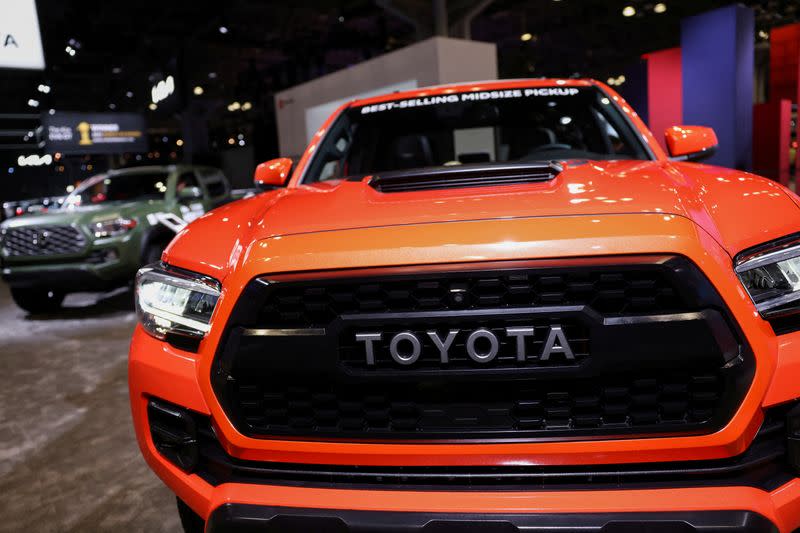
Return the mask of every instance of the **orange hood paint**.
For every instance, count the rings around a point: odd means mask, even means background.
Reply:
[[[774,182],[746,173],[704,165],[663,161],[597,161],[593,162],[570,162],[554,180],[540,183],[420,192],[380,193],[364,182],[341,181],[291,187],[268,193],[215,210],[188,227],[167,251],[167,262],[224,279],[248,244],[273,237],[361,228],[476,220],[637,213],[660,213],[688,218],[704,229],[731,255],[751,246],[795,231],[800,225],[800,211],[785,189]],[[770,225],[758,223],[769,219]]]

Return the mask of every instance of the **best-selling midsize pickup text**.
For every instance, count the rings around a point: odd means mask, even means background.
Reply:
[[[706,126],[669,127],[662,147],[620,95],[595,80],[527,80],[479,82],[422,89],[348,102],[321,127],[298,163],[281,158],[259,165],[254,179],[266,192],[214,209],[183,228],[158,261],[139,271],[136,285],[139,320],[130,351],[130,398],[138,442],[149,465],[174,492],[186,531],[374,531],[791,532],[800,526],[800,199],[781,185],[749,173],[697,163],[715,152],[718,137]]]

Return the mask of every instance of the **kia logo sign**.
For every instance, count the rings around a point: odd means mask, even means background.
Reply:
[[[172,75],[168,75],[165,80],[159,81],[151,90],[151,99],[154,104],[164,100],[175,92],[175,83]]]

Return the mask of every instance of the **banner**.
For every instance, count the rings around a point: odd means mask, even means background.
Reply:
[[[53,115],[45,114],[42,117],[47,152],[61,152],[65,154],[109,154],[129,152],[147,152],[148,146],[144,116],[130,113],[79,113],[57,112]]]
[[[35,0],[0,0],[0,68],[6,68],[44,70],[45,64]]]

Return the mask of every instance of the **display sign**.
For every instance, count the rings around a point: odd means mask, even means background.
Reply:
[[[46,147],[49,152],[60,152],[68,154],[107,154],[127,152],[146,152],[148,147],[144,117],[138,114],[126,113],[97,113],[93,114],[57,112],[52,115],[43,115],[42,121],[44,126]]]
[[[43,70],[45,66],[44,57],[35,0],[0,0],[0,68],[9,68]]]

